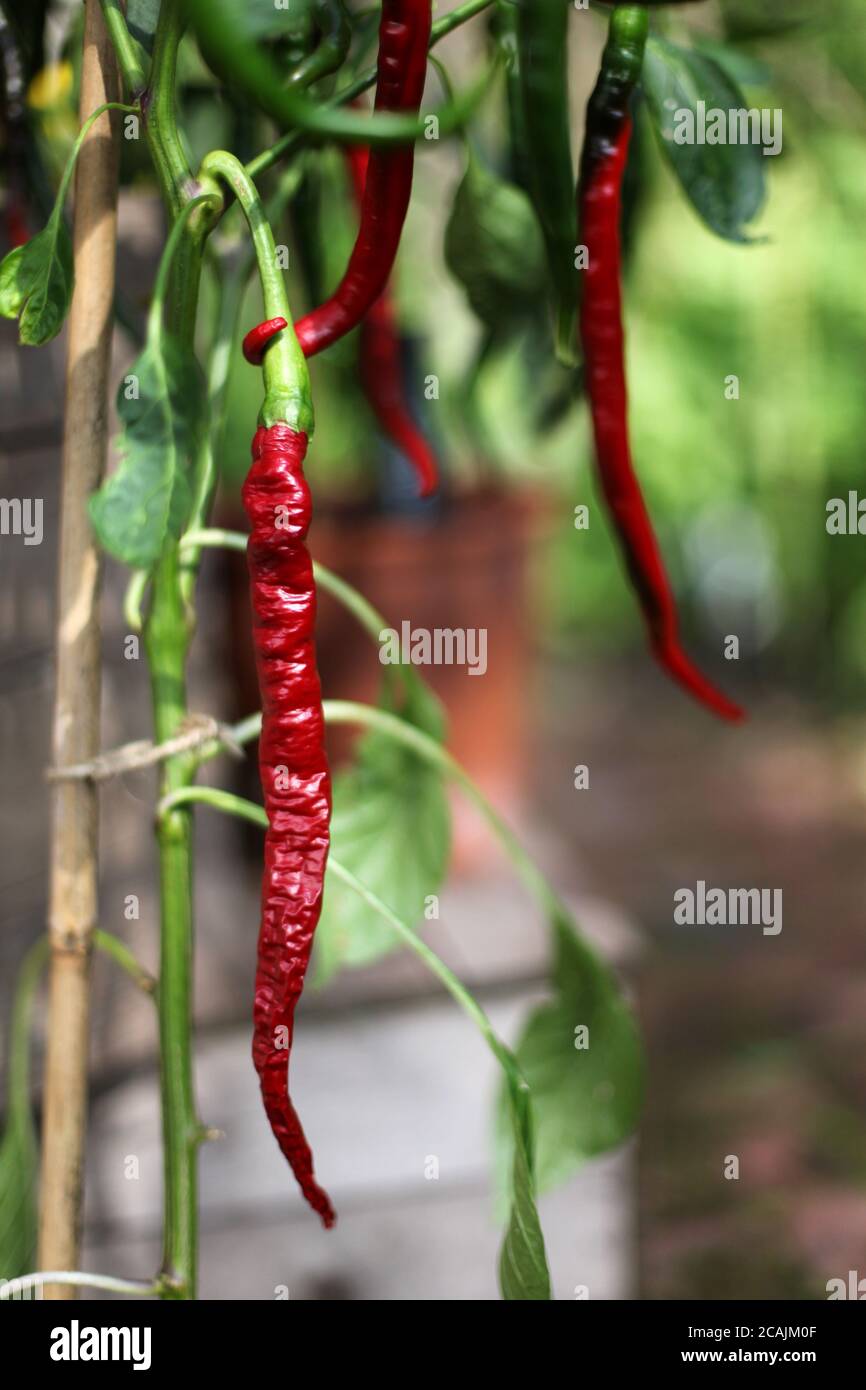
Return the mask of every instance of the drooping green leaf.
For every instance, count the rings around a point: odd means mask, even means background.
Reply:
[[[29,1113],[25,1116],[17,1117],[10,1122],[0,1144],[0,1281],[15,1278],[35,1269],[37,1227],[36,1186],[38,1151],[35,1129]]]
[[[396,915],[414,925],[423,920],[426,899],[440,890],[447,869],[450,847],[450,810],[441,774],[411,751],[375,731],[360,741],[354,765],[334,778],[331,841],[333,852],[344,866],[379,896]],[[388,925],[364,901],[327,873],[322,913],[316,934],[316,986],[323,985],[340,968],[367,965],[400,945]],[[444,734],[440,705],[412,671],[405,704],[399,711],[401,717],[440,740]]]
[[[470,154],[465,174],[457,190],[445,234],[445,257],[448,268],[464,289],[472,309],[484,325],[497,332],[505,329],[536,309],[544,292],[545,278],[544,246],[541,231],[528,196],[519,188],[484,169],[475,155]]]
[[[697,123],[700,102],[705,112],[748,110],[748,102],[728,74],[706,53],[682,47],[653,36],[647,43],[642,79],[655,131],[676,175],[693,206],[709,228],[726,239],[741,243],[749,242],[746,227],[756,216],[764,202],[766,157],[758,143],[679,143],[688,133],[684,113],[689,112]]]
[[[5,318],[19,318],[19,340],[23,345],[40,346],[54,338],[60,331],[70,305],[73,287],[73,256],[70,236],[61,212],[56,208],[45,228],[22,246],[13,248],[0,263],[0,312]]]
[[[744,52],[733,45],[700,35],[695,44],[696,48],[714,61],[736,86],[764,86],[770,81],[771,71],[767,64],[753,55]]]
[[[246,36],[255,39],[273,38],[279,36],[294,36],[299,33],[308,31],[312,23],[314,0],[293,0],[288,4],[275,5],[273,0],[221,0],[223,7],[230,11],[234,20],[241,25]]]
[[[617,1147],[634,1131],[640,1111],[643,1073],[642,1053],[636,1022],[611,972],[578,935],[570,921],[562,919],[552,923],[554,951],[551,1000],[533,1011],[514,1050],[521,1070],[530,1087],[536,1138],[536,1175],[539,1191],[545,1192],[569,1179],[587,1160]],[[512,1158],[506,1113],[507,1097],[501,1097],[499,1126],[503,1147],[501,1173]]]
[[[155,563],[168,536],[179,537],[186,523],[191,505],[189,469],[203,423],[206,406],[206,386],[193,352],[163,331],[150,342],[120,385],[117,406],[122,425],[119,467],[90,500],[90,517],[103,547],[131,567],[147,569]]]
[[[506,1077],[507,1104],[513,1153],[511,1169],[509,1222],[500,1254],[499,1271],[500,1287],[505,1301],[546,1301],[551,1299],[550,1280],[542,1231],[535,1201],[535,1185],[533,1177],[531,1116],[526,1091],[518,1091],[511,1076]]]
[[[36,1185],[38,1161],[38,1146],[29,1097],[29,1065],[30,1031],[33,1000],[47,954],[47,941],[41,940],[29,951],[19,974],[11,1020],[7,1087],[6,1128],[0,1143],[0,1281],[16,1278],[34,1269],[37,1233]]]
[[[745,41],[782,37],[809,23],[813,24],[824,8],[815,6],[812,0],[784,0],[783,5],[777,0],[721,0],[722,19],[726,34],[731,39]]]

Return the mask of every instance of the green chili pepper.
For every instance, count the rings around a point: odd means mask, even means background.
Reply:
[[[568,26],[569,6],[561,0],[517,0],[517,56],[526,134],[532,157],[529,161],[529,189],[544,235],[555,302],[557,355],[569,366],[575,363],[575,322],[579,285],[575,263],[577,235],[574,190],[575,183],[571,151],[567,73]]]
[[[348,52],[352,35],[351,24],[342,0],[315,0],[314,9],[316,25],[320,36],[318,46],[294,67],[289,75],[287,85],[291,87],[306,88],[322,78],[333,73],[342,66]]]
[[[490,33],[505,62],[506,101],[508,122],[510,174],[514,182],[525,191],[529,190],[531,161],[525,118],[521,85],[517,35],[517,7],[513,0],[499,0],[490,20]]]

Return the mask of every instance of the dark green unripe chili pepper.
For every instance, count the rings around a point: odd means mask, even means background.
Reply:
[[[491,36],[504,60],[507,114],[508,119],[510,176],[515,183],[525,191],[529,189],[531,157],[526,129],[518,53],[517,30],[518,15],[515,0],[499,0],[490,19],[489,29]]]
[[[563,0],[517,0],[517,57],[526,134],[532,156],[528,163],[529,189],[544,235],[555,303],[557,355],[567,364],[575,363],[575,320],[579,285],[575,261],[577,240],[573,166],[571,151],[567,70],[569,5]]]
[[[351,23],[342,0],[315,0],[313,11],[319,38],[317,46],[294,67],[288,76],[288,85],[304,89],[322,78],[338,70],[346,59],[352,36]]]

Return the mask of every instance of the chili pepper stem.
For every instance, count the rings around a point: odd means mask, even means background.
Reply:
[[[263,295],[266,320],[285,320],[286,326],[270,340],[262,360],[265,388],[265,400],[260,415],[260,423],[267,428],[278,422],[286,423],[297,432],[312,435],[313,417],[310,401],[309,371],[292,325],[292,317],[272,231],[253,181],[238,159],[228,152],[219,150],[208,154],[201,165],[200,177],[203,181],[221,179],[231,188],[246,218],[254,246]]]

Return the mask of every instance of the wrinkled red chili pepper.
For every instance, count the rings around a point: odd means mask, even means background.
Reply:
[[[360,373],[366,396],[383,432],[401,451],[414,468],[421,497],[430,496],[438,487],[438,471],[435,455],[411,415],[405,396],[399,335],[389,289],[387,285],[362,320],[360,343]],[[347,156],[358,203],[362,207],[369,159],[368,150],[356,146]]]
[[[733,721],[743,718],[743,711],[716,688],[691,662],[680,645],[676,606],[631,457],[628,428],[620,275],[621,190],[631,133],[628,99],[640,72],[647,17],[625,7],[614,12],[599,80],[589,104],[579,192],[580,242],[588,248],[588,266],[584,276],[580,318],[585,364],[585,378],[595,439],[598,476],[644,616],[653,652],[661,666],[684,688],[719,716]]]
[[[287,327],[287,320],[281,316],[265,321],[256,326],[247,333],[243,340],[242,349],[244,357],[251,365],[258,366],[262,365],[265,350],[275,335]]]
[[[307,358],[323,350],[357,326],[384,289],[391,274],[410,200],[414,163],[414,144],[408,143],[395,149],[375,150],[370,157],[358,234],[346,271],[334,295],[295,324],[297,336]],[[379,34],[378,75],[375,110],[417,113],[423,93],[431,25],[431,0],[383,0]]]
[[[329,841],[330,781],[324,745],[324,725],[314,643],[316,601],[312,565],[305,541],[311,518],[311,499],[303,468],[308,436],[280,423],[256,431],[252,447],[252,465],[241,492],[251,527],[248,549],[255,648],[263,711],[259,753],[262,788],[268,817],[254,1009],[253,1056],[270,1125],[308,1201],[329,1228],[336,1220],[329,1198],[314,1178],[312,1154],[288,1092],[288,1065],[296,1004],[301,993],[320,911]]]

